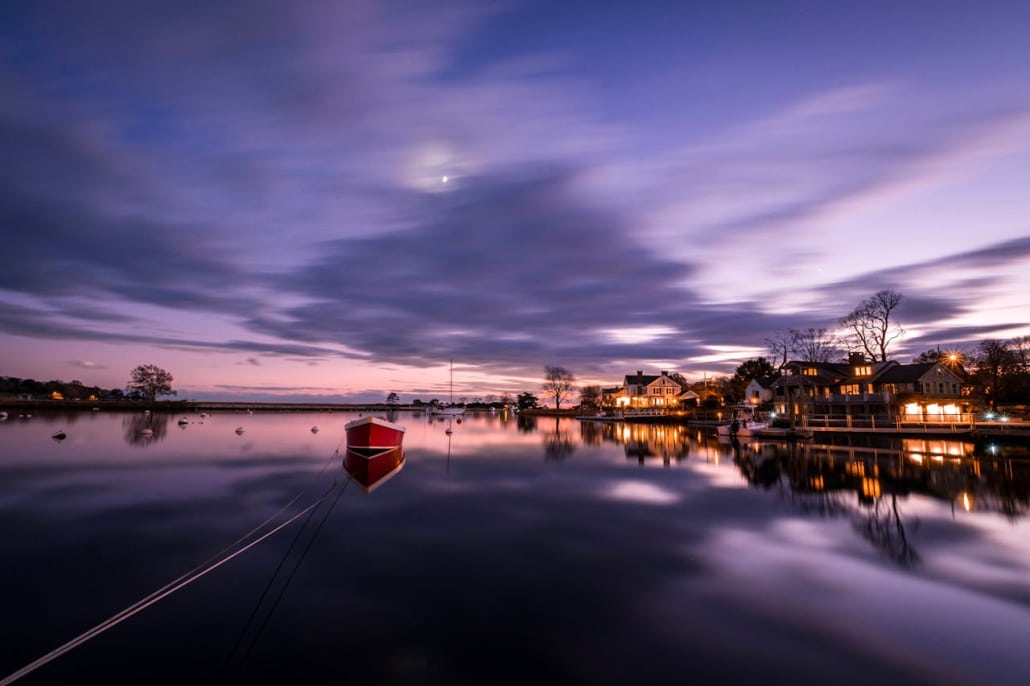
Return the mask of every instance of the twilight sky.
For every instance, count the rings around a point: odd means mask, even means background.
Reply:
[[[454,358],[456,397],[539,390],[543,364],[565,365],[583,382],[617,383],[626,372],[728,373],[742,360],[765,353],[764,339],[780,328],[832,327],[860,301],[885,287],[905,294],[898,316],[907,333],[893,350],[900,362],[934,346],[971,348],[982,338],[1030,335],[1030,3],[1024,1],[698,2],[481,1],[192,2],[7,0],[0,13],[0,375],[123,387],[136,364],[153,363],[173,373],[181,398],[381,400],[392,390],[405,399],[447,397],[447,360]]]

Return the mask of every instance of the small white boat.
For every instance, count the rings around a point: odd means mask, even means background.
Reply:
[[[177,422],[180,426],[184,426],[189,424],[189,420],[185,417],[181,417]]]
[[[57,441],[62,441],[67,438],[67,434],[62,429],[52,434],[51,438]]]
[[[139,434],[142,436],[152,436],[154,431],[150,428],[145,428],[141,430],[140,430]]]
[[[771,426],[770,422],[760,418],[754,407],[747,405],[734,407],[733,417],[730,422],[717,426],[717,432],[718,436],[741,437],[750,437]]]

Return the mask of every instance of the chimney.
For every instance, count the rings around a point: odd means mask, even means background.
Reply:
[[[848,361],[850,365],[860,365],[865,363],[865,355],[861,352],[851,352],[849,354]]]
[[[636,374],[637,374],[638,377],[641,377],[643,373],[642,370],[637,370]]]

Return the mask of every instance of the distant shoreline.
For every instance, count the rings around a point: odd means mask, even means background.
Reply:
[[[153,412],[174,413],[209,411],[249,411],[258,412],[283,411],[359,411],[378,412],[403,411],[426,412],[430,409],[428,405],[417,406],[408,404],[366,403],[275,402],[221,401],[162,400],[156,402],[120,400],[69,400],[0,398],[0,408],[48,410],[71,410],[92,411],[94,407],[103,410],[130,411],[149,410]],[[557,411],[548,407],[520,410],[521,414],[537,416],[574,416],[579,412],[574,409]],[[489,408],[467,408],[468,412],[483,411],[488,412]]]

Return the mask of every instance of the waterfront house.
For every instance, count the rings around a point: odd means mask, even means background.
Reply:
[[[622,386],[602,389],[602,402],[605,407],[621,410],[637,410],[641,409],[656,410],[676,409],[697,400],[697,394],[682,386],[665,371],[657,375],[645,375],[642,370],[637,370],[636,374],[625,375]]]
[[[970,408],[968,386],[958,372],[941,362],[902,364],[895,361],[869,362],[860,355],[852,355],[848,363],[823,363],[803,361],[790,361],[784,367],[784,375],[775,381],[772,386],[774,407],[778,413],[817,416],[889,417],[909,421],[966,421]]]
[[[745,388],[744,401],[747,405],[757,406],[772,402],[774,396],[772,385],[775,380],[769,379],[760,379],[756,378],[751,380]]]

